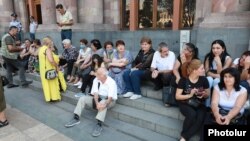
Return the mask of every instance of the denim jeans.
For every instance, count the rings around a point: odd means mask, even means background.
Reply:
[[[140,90],[141,85],[140,85],[142,77],[144,76],[145,72],[145,70],[138,70],[130,71],[132,70],[128,70],[124,72],[123,77],[124,81],[126,85],[126,88],[127,92],[135,92],[133,93],[141,95],[141,88]]]
[[[72,37],[72,30],[70,29],[66,30],[62,30],[61,33],[61,37],[62,41],[65,39],[70,39],[71,41]]]
[[[32,41],[35,40],[35,33],[30,33],[30,37]]]

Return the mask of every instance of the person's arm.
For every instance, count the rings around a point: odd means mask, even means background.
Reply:
[[[127,65],[129,62],[130,61],[126,60],[122,61],[113,59],[113,60],[110,64],[109,62],[109,66],[123,67]]]
[[[197,89],[193,88],[190,92],[189,94],[185,94],[185,95],[182,94],[184,90],[184,88],[185,88],[187,84],[186,85],[187,80],[185,79],[181,79],[178,83],[177,89],[176,92],[176,100],[186,100],[192,97],[193,97],[193,96],[197,91]]]
[[[114,97],[113,96],[117,95],[117,86],[115,82],[116,81],[113,81],[109,83],[109,87],[110,87],[108,90],[108,98],[105,103],[106,103],[106,107],[108,107],[108,105],[113,101],[111,100],[116,100],[112,98]]]
[[[177,88],[176,93],[176,99],[179,100],[186,100],[192,97],[193,97],[193,96],[196,92],[197,90],[196,89],[192,89],[190,93],[185,95],[182,95],[183,91],[183,89]]]
[[[214,73],[210,71],[209,65],[209,61],[208,56],[205,61],[205,68],[206,76],[211,76],[213,78],[219,78],[220,76],[220,74]]]
[[[46,51],[46,56],[49,62],[55,67],[58,72],[59,70],[59,69],[58,65],[55,61],[53,57],[53,56],[52,52],[50,48],[47,48]]]
[[[216,123],[221,125],[224,123],[221,121],[222,117],[219,112],[219,101],[220,97],[219,92],[220,94],[219,89],[219,87],[217,86],[216,85],[213,91],[211,102],[211,109],[216,122]]]
[[[228,125],[233,118],[237,116],[240,112],[241,109],[245,104],[247,100],[247,91],[245,90],[244,92],[243,90],[237,98],[234,106],[233,107],[225,117],[225,124]]]
[[[18,52],[20,52],[24,49],[19,46],[14,47],[13,44],[16,44],[13,41],[12,37],[9,36],[5,38],[5,41],[7,46],[7,50],[11,53]]]
[[[231,66],[232,62],[232,58],[228,56],[226,59],[226,61],[222,69],[223,70]]]
[[[180,62],[176,59],[173,69],[173,74],[175,75],[176,79],[176,83],[178,83],[180,79],[180,75],[178,70],[180,66]]]

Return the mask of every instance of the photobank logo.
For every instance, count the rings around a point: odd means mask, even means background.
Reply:
[[[203,131],[203,135],[201,135],[201,139],[202,137],[204,141],[209,141],[217,139],[238,139],[240,141],[249,141],[250,135],[250,126],[248,125],[205,125]]]

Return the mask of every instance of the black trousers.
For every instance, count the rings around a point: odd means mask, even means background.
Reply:
[[[82,83],[81,90],[84,94],[87,87],[88,85],[90,89],[89,88],[89,92],[90,94],[91,90],[94,78],[95,78],[95,76],[88,74],[84,75],[82,78]]]
[[[187,104],[182,102],[178,101],[178,103],[180,111],[185,117],[183,124],[182,133],[181,131],[181,136],[187,140],[188,140],[200,130],[201,131],[200,129],[202,129],[206,115],[206,107],[203,105],[197,108],[194,108]]]
[[[158,75],[159,76],[154,79],[152,77],[152,80],[156,87],[157,86],[161,87],[165,86],[169,86],[170,84],[170,82],[172,78],[172,74],[170,73],[162,73]]]

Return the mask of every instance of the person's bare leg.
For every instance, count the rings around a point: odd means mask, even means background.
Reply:
[[[0,121],[4,122],[6,119],[5,112],[3,111],[1,112],[0,113]]]

